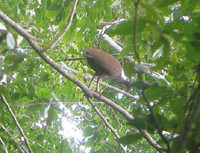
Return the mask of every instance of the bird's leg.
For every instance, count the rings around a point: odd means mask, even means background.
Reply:
[[[98,92],[100,79],[100,77],[99,75],[97,79],[96,92]]]
[[[90,89],[91,86],[93,82],[96,75],[94,74],[92,78],[88,87]]]

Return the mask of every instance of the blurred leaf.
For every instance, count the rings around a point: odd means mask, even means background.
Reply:
[[[149,115],[144,115],[141,117],[136,118],[133,120],[128,122],[128,124],[129,124],[137,128],[138,129],[145,129],[149,132],[157,131],[158,130],[154,119],[152,115],[153,114],[147,114]],[[172,131],[176,126],[177,122],[174,120],[170,120],[163,116],[164,115],[156,114],[156,116],[158,123],[159,124],[161,129],[164,130],[168,130]]]
[[[26,54],[22,53],[18,53],[16,57],[15,65],[16,64],[23,62],[25,57],[26,57]]]
[[[51,89],[44,88],[40,88],[40,89],[36,91],[37,98],[38,97],[42,99],[50,99],[51,97]]]
[[[146,14],[145,12],[146,17],[145,15],[146,21],[152,22],[153,22],[154,19],[156,21],[157,20],[159,15],[157,11],[154,6],[150,3],[141,3],[141,5],[145,8]],[[139,22],[141,22],[141,19],[139,19]],[[149,22],[145,22],[147,23]]]
[[[185,117],[184,110],[184,103],[182,103],[186,100],[182,98],[174,98],[173,100],[173,97],[170,101],[170,107],[175,114],[176,114],[178,121],[179,124],[178,125],[179,130],[185,129],[184,128]]]
[[[46,119],[47,126],[51,126],[52,122],[57,119],[58,115],[55,109],[55,106],[54,105],[50,105],[50,107],[48,111],[47,121]]]
[[[40,74],[42,75],[40,76],[42,81],[49,81],[49,76],[50,78],[49,73],[44,72]]]
[[[200,52],[200,41],[195,40],[190,42],[192,46],[193,46],[196,51]]]
[[[121,0],[127,3],[127,5],[131,5],[129,6],[133,5],[133,1],[131,0]]]
[[[168,7],[166,6],[171,5],[179,1],[180,0],[168,0],[170,1],[163,0],[160,0],[156,1],[156,2],[159,8],[160,7]]]
[[[136,128],[141,130],[142,129],[148,129],[148,131],[152,131],[156,129],[154,123],[153,119],[151,114],[149,115],[145,115],[142,117],[136,118],[133,120],[128,122],[129,124],[136,127]]]
[[[147,95],[149,99],[149,100],[153,100],[158,99],[161,97],[163,97],[168,94],[167,89],[164,88],[166,87],[161,87],[157,84],[153,84],[151,87],[146,90]]]
[[[132,36],[133,32],[133,20],[129,20],[126,22],[122,23],[114,29],[108,32],[108,33],[112,34],[125,35],[130,35],[131,34]]]
[[[69,143],[68,143],[67,139],[64,139],[61,143],[60,147],[61,145],[60,150],[60,152],[62,152],[65,153],[63,152],[69,153],[73,153],[71,148],[70,147]]]
[[[190,42],[184,41],[185,43],[185,47],[186,45],[187,51],[186,58],[191,61],[199,63],[200,59],[200,51],[199,42],[197,41],[192,41]]]
[[[105,17],[105,21],[111,21],[112,19],[112,10],[111,5],[112,5],[111,1],[104,1],[104,8],[106,16]]]
[[[122,50],[123,51],[119,54],[118,58],[121,58],[119,59],[127,57],[127,54],[128,56],[131,51],[132,53],[132,47],[130,48],[126,47],[126,48]]]
[[[133,89],[134,87],[140,89],[146,89],[150,87],[150,84],[149,83],[145,81],[146,82],[142,81],[136,81],[132,83],[132,84]]]
[[[32,84],[28,84],[28,87],[27,87],[29,91],[29,94],[31,99],[36,96],[35,89],[33,85]]]
[[[196,40],[200,40],[200,32],[195,32],[193,35]]]
[[[15,92],[11,95],[12,100],[16,100],[20,97],[19,93]]]
[[[3,86],[0,86],[0,94],[5,94],[7,92],[7,88]]]
[[[134,67],[134,63],[131,63],[127,61],[125,61],[124,64],[124,72],[127,77],[130,78],[135,75]]]
[[[138,140],[142,139],[142,135],[140,134],[131,134],[133,135],[129,135],[121,137],[120,137],[118,141],[120,142],[118,143],[121,143],[125,145],[133,144],[137,143]]]
[[[88,137],[94,134],[94,129],[90,127],[86,127],[83,132],[84,137]]]

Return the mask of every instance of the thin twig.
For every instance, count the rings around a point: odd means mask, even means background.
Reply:
[[[198,114],[200,107],[200,83],[194,92],[193,95],[190,100],[194,102],[191,102],[194,104],[193,109],[190,116],[190,113],[187,118],[187,120],[185,124],[185,128],[181,136],[181,138],[179,144],[175,153],[182,153],[184,149],[188,138],[192,129],[192,126],[194,122],[195,122],[198,115]]]
[[[123,127],[122,124],[119,120],[120,120],[113,108],[110,107],[110,109],[112,113],[114,116],[113,116],[116,120],[118,124],[120,127],[118,127],[118,128],[120,132]]]
[[[1,137],[0,135],[0,143],[1,143],[3,147],[5,152],[8,153],[9,153],[7,149],[7,147],[4,142],[2,138]]]
[[[78,57],[76,58],[66,58],[65,61],[69,61],[82,60],[86,60],[86,57]]]
[[[133,35],[133,46],[135,55],[138,62],[140,65],[141,62],[139,54],[137,51],[137,39],[136,41],[137,36],[137,32],[138,18],[138,7],[140,0],[138,0],[134,3],[135,9],[134,19],[134,23],[133,26],[134,24]]]
[[[31,141],[36,144],[43,149],[45,149],[50,153],[51,153],[51,150],[47,149],[42,145],[36,141],[34,140],[29,139],[29,141]]]
[[[119,139],[120,137],[117,132],[117,130],[112,127],[108,121],[99,110],[94,104],[90,98],[87,98],[89,102],[97,114],[103,121],[106,125],[112,132],[115,136],[115,137]],[[120,147],[123,151],[125,153],[126,153],[126,149],[124,147],[121,143],[119,143]]]
[[[31,150],[30,144],[27,138],[24,133],[24,132],[19,123],[16,117],[8,103],[6,99],[3,95],[0,95],[1,98],[3,103],[5,104],[13,119],[16,125],[24,139],[26,145],[30,153],[33,153],[32,148]]]
[[[75,13],[78,2],[78,0],[75,0],[73,7],[71,12],[66,26],[61,34],[56,37],[58,38],[54,38],[56,39],[48,46],[42,49],[42,53],[43,52],[49,49],[53,49],[57,44],[58,42],[59,44],[59,42],[63,37],[69,29],[72,23],[73,18]]]
[[[167,153],[170,153],[171,151],[169,142],[166,138],[162,133],[162,129],[161,128],[157,117],[152,108],[153,107],[151,107],[145,92],[146,91],[142,90],[142,94],[146,103],[147,106],[150,111],[153,118],[155,122],[155,125],[158,130],[158,132],[161,137],[166,144],[167,146]]]
[[[0,143],[4,146],[6,146],[2,138],[1,137],[0,135]]]
[[[30,107],[34,106],[47,105],[51,104],[52,105],[61,105],[59,104],[66,105],[71,105],[83,103],[84,102],[35,102],[33,103],[21,105],[10,105],[10,107],[19,107],[17,108],[22,107]],[[95,102],[95,104],[104,104],[106,103],[100,102]]]
[[[14,139],[12,139],[12,140],[19,149],[21,153],[28,153],[28,152],[25,147],[24,147],[18,142]],[[8,129],[6,129],[0,122],[0,126],[3,131],[11,138],[13,137],[13,136]]]

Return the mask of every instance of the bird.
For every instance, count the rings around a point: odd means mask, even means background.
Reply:
[[[102,78],[110,80],[114,82],[125,84],[128,90],[130,87],[130,81],[123,78],[122,77],[123,68],[122,67],[119,61],[111,55],[102,50],[94,48],[89,48],[86,53],[86,57],[89,67],[95,71],[95,73],[92,78],[88,87],[90,90],[90,88],[95,77],[97,76],[97,83],[96,90],[98,93],[99,83],[100,79]]]

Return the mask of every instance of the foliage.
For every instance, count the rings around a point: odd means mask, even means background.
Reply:
[[[99,31],[106,27],[102,23],[116,22],[120,19],[126,19],[123,23],[110,25],[112,26],[104,32],[114,40],[121,41],[123,50],[118,57],[123,63],[125,75],[132,81],[131,89],[127,92],[140,98],[132,98],[108,88],[101,87],[101,94],[111,100],[131,114],[135,119],[127,121],[122,112],[118,111],[97,99],[93,99],[95,105],[121,138],[116,136],[109,126],[105,124],[98,114],[90,104],[83,90],[76,84],[59,73],[57,69],[48,64],[35,50],[28,41],[9,25],[0,20],[0,92],[1,96],[0,107],[0,152],[19,152],[20,146],[27,147],[17,126],[3,100],[2,95],[6,98],[29,142],[33,152],[85,152],[89,149],[91,153],[112,152],[125,152],[122,148],[126,146],[126,152],[178,152],[178,148],[186,152],[198,152],[200,147],[199,125],[200,119],[198,115],[200,94],[199,82],[200,66],[200,0],[190,0],[154,0],[150,1],[140,0],[83,0],[78,3],[74,17],[70,28],[55,48],[44,51],[48,56],[62,67],[66,66],[80,73],[75,74],[69,73],[74,77],[86,84],[83,74],[88,76],[92,74],[85,60],[73,61],[65,61],[66,58],[84,57],[87,48],[100,48],[110,53],[116,52],[110,47],[110,43],[105,40]],[[40,46],[45,47],[52,43],[56,36],[62,32],[69,20],[74,2],[69,0],[37,0],[1,0],[0,10],[35,37],[43,41],[39,42]],[[63,117],[75,123],[77,128],[83,132],[83,136],[78,136],[80,141],[67,137],[59,132],[66,128],[62,123]],[[146,130],[163,150],[157,148],[147,141],[141,131]],[[135,60],[131,63],[126,59],[129,54]],[[124,87],[105,81],[110,84],[125,90]],[[135,56],[138,52],[139,57]],[[185,146],[180,147],[181,143]]]

